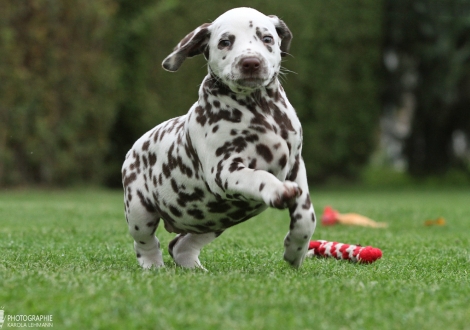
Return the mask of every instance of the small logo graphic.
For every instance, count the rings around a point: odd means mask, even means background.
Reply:
[[[3,326],[4,320],[4,313],[3,306],[1,310],[0,308],[0,330]]]
[[[18,328],[22,328],[26,327],[31,328],[49,328],[53,327],[53,315],[32,315],[24,314],[12,315],[10,314],[6,315],[3,306],[0,306],[0,329],[2,329],[4,324],[6,325],[6,328],[14,327]]]

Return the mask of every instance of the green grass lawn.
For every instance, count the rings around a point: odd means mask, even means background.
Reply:
[[[289,225],[287,211],[269,210],[256,218],[230,229],[203,250],[200,257],[208,272],[183,270],[174,266],[165,248],[173,236],[166,233],[162,226],[156,233],[164,247],[165,269],[145,271],[138,267],[124,217],[121,193],[95,190],[63,191],[4,191],[0,193],[0,305],[6,313],[3,329],[8,328],[7,315],[53,315],[53,329],[343,329],[470,329],[470,189],[432,191],[423,189],[393,190],[389,191],[349,189],[345,191],[312,190],[312,199],[319,217],[325,205],[331,205],[343,212],[357,212],[376,220],[390,223],[388,229],[376,229],[338,226],[328,227],[317,226],[314,238],[380,247],[384,258],[369,266],[330,259],[308,259],[299,271],[292,269],[282,261],[283,240]],[[440,216],[446,219],[448,225],[441,227],[425,227],[423,222]]]

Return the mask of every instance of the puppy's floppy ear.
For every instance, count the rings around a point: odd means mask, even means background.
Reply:
[[[166,57],[162,63],[163,68],[168,71],[174,72],[178,70],[186,58],[195,56],[204,52],[210,37],[210,29],[211,23],[205,23],[194,30],[181,40],[170,55]]]
[[[281,39],[281,47],[280,45],[281,52],[281,56],[285,57],[288,53],[290,48],[290,44],[293,37],[292,33],[284,22],[276,16],[274,15],[269,15],[269,16],[274,23],[276,30],[278,34]]]

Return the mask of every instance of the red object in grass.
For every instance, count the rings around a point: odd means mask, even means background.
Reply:
[[[330,206],[326,206],[324,209],[324,212],[322,216],[321,221],[322,225],[329,226],[334,225],[337,223],[338,219],[338,212],[331,207]]]
[[[359,245],[353,245],[335,242],[331,242],[323,240],[318,240],[316,241],[310,241],[309,247],[309,251],[307,252],[307,256],[312,257],[312,256],[325,257],[333,257],[340,260],[348,260],[354,262],[370,264],[374,262],[382,257],[382,252],[380,249],[369,246],[363,247]]]

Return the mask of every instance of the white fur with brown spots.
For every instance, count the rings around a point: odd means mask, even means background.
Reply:
[[[224,13],[212,23],[203,24],[185,37],[163,62],[163,67],[170,71],[177,71],[186,58],[201,54],[207,58],[209,72],[199,89],[199,98],[186,115],[166,121],[143,135],[127,154],[122,170],[123,183],[125,194],[125,213],[139,263],[144,268],[163,266],[162,250],[155,234],[159,221],[163,220],[166,230],[179,234],[169,243],[169,252],[177,264],[184,267],[203,267],[199,260],[200,249],[217,237],[226,229],[250,218],[270,207],[290,210],[290,229],[284,241],[285,250],[284,259],[296,268],[303,263],[316,224],[314,210],[310,200],[304,163],[301,156],[302,142],[302,129],[294,109],[289,102],[278,79],[282,57],[288,52],[292,35],[285,23],[275,16],[267,16],[251,8],[237,8]]]

